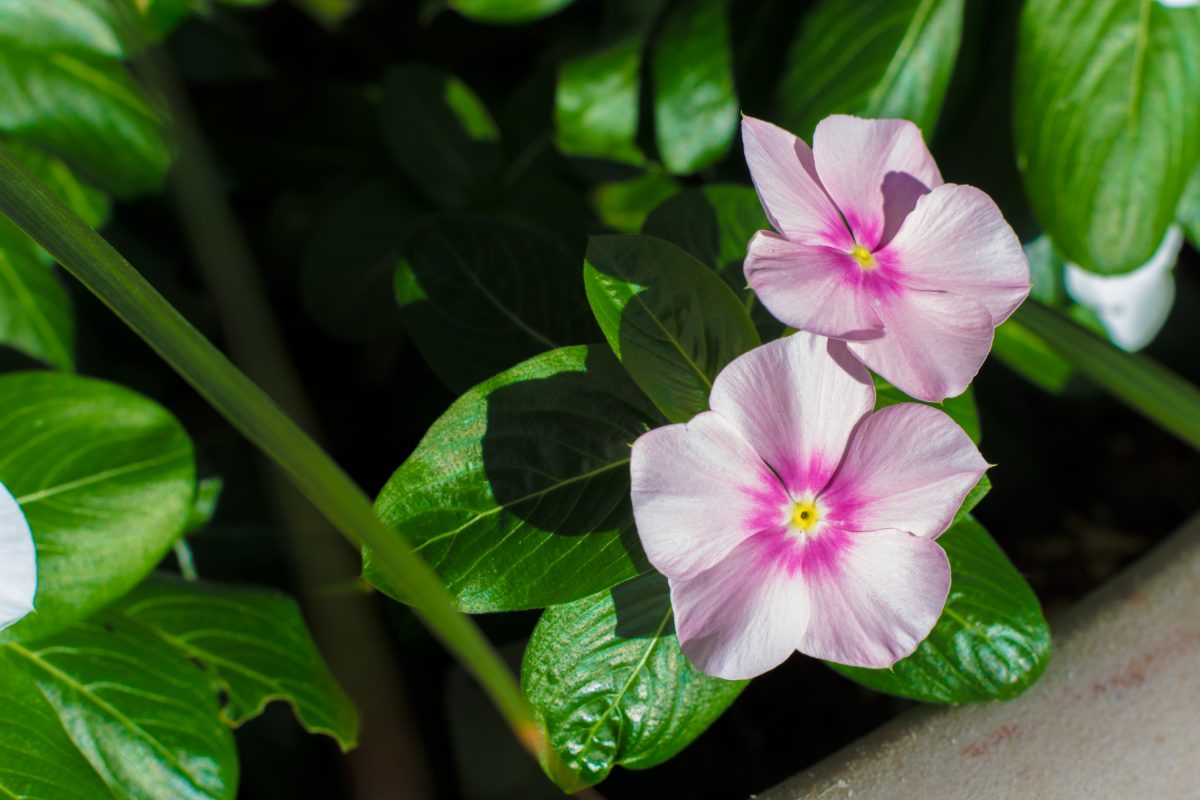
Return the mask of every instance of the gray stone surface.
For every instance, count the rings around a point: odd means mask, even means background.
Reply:
[[[1043,678],[1021,697],[1008,703],[914,710],[777,787],[757,796],[760,800],[961,798],[1148,799],[1200,798],[1200,517],[1196,517],[1159,547],[1054,624],[1055,650]]]

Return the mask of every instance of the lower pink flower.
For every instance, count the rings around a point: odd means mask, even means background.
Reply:
[[[708,674],[730,679],[754,677],[782,663],[793,651],[849,665],[884,669],[913,651],[941,615],[950,587],[950,565],[936,541],[988,466],[966,434],[943,412],[920,404],[897,404],[872,413],[876,396],[870,376],[843,343],[803,332],[752,350],[730,363],[714,381],[709,410],[686,422],[649,431],[634,443],[631,462],[633,507],[639,535],[650,562],[668,578],[680,644],[691,662]]]

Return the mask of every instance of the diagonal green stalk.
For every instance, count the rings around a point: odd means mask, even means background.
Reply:
[[[1014,317],[1023,327],[1043,340],[1098,385],[1147,418],[1200,451],[1200,388],[1143,355],[1124,352],[1048,307],[1034,301],[1027,301]]]
[[[549,757],[525,698],[510,671],[473,622],[455,608],[452,597],[427,563],[378,519],[367,496],[327,454],[154,289],[108,242],[63,204],[40,180],[33,176],[0,143],[0,212],[13,220],[128,325],[250,441],[283,468],[304,495],[354,544],[368,546],[391,580],[407,589],[416,613],[483,686],[523,744],[536,756]]]

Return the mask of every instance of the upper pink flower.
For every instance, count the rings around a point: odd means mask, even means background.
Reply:
[[[1012,313],[1030,291],[1029,270],[1020,243],[991,198],[974,187],[944,183],[916,125],[904,120],[870,120],[836,114],[818,123],[811,148],[791,133],[761,120],[744,117],[742,127],[746,159],[765,213],[777,232],[759,232],[751,241],[744,271],[751,286],[772,315],[791,327],[847,341],[855,356],[908,395],[932,402],[962,393],[975,376],[990,350],[994,329]]]
[[[942,411],[915,403],[892,405],[872,414],[876,394],[869,373],[851,357],[844,343],[801,332],[752,350],[733,361],[715,379],[708,410],[686,423],[657,428],[641,436],[632,447],[632,502],[639,536],[650,562],[668,578],[680,644],[688,658],[705,673],[731,679],[754,677],[783,662],[794,651],[845,664],[883,669],[913,651],[938,620],[951,585],[946,553],[935,543],[987,466],[966,434]]]

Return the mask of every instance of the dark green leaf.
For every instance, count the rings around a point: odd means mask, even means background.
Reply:
[[[48,185],[61,200],[91,226],[98,229],[106,223],[110,215],[111,205],[106,194],[78,179],[62,160],[16,141],[7,143],[10,149],[24,164],[29,170]]]
[[[639,435],[662,421],[605,346],[563,348],[538,356],[499,375],[466,393],[432,426],[416,450],[387,483],[375,504],[378,515],[416,548],[440,574],[464,611],[481,612],[535,608],[570,601],[607,588],[649,569],[635,534],[629,497],[629,447]],[[404,587],[388,586],[367,553],[365,575],[375,585],[399,598]]]
[[[1018,157],[1033,210],[1057,248],[1068,261],[1104,274],[1127,272],[1150,260],[1174,218],[1184,188],[1200,153],[1200,8],[1169,9],[1151,0],[1031,0],[1025,4],[1021,22],[1016,78],[1015,128]]]
[[[0,217],[0,343],[18,350],[58,368],[69,370],[74,367],[74,323],[70,297],[38,246],[6,218]]]
[[[681,422],[706,409],[713,379],[730,360],[759,344],[757,332],[736,295],[711,270],[681,249],[654,236],[593,236],[588,247],[584,277],[589,303],[610,345],[630,375],[670,421]]]
[[[940,403],[923,403],[943,411],[959,425],[978,446],[982,434],[977,406],[974,397],[973,387],[969,386],[966,391],[955,397],[945,399]],[[900,391],[878,376],[874,376],[876,391],[876,409],[899,403],[920,402]]]
[[[1193,247],[1200,250],[1200,164],[1198,164],[1185,188],[1181,202],[1177,213],[1177,217]]]
[[[467,17],[480,22],[495,24],[518,24],[532,21],[556,13],[571,4],[575,0],[448,0],[450,7]]]
[[[195,483],[191,440],[173,417],[154,402],[118,386],[63,373],[12,373],[0,376],[0,452],[7,454],[0,462],[0,481],[13,493],[30,523],[37,549],[39,585],[35,613],[0,634],[0,640],[33,641],[85,617],[129,591],[157,564],[183,531],[192,511]]]
[[[595,52],[573,58],[561,65],[555,99],[556,144],[563,154],[607,159],[640,165],[645,157],[635,143],[638,126],[641,53],[645,43],[645,30],[640,28],[633,33]]]
[[[823,0],[805,19],[792,45],[776,95],[774,120],[808,141],[821,118],[834,113],[846,113],[869,117],[906,118],[918,123],[927,138],[933,134],[961,41],[963,0]]]
[[[568,792],[603,781],[615,763],[635,770],[663,763],[692,742],[730,705],[748,682],[713,678],[695,670],[682,653],[674,629],[666,579],[654,572],[567,605],[551,607],[543,614],[528,644],[522,667],[522,685],[553,748],[568,772],[564,775],[548,768],[550,776]]]
[[[605,225],[613,230],[626,233],[637,233],[651,212],[679,191],[679,185],[668,176],[654,170],[628,180],[600,185],[595,191],[592,198],[597,214]]]
[[[501,164],[498,129],[482,101],[462,81],[432,66],[414,64],[391,68],[385,75],[380,113],[385,140],[399,167],[420,191],[436,204],[450,208],[463,208],[477,203],[495,178]]]
[[[1008,699],[1019,695],[1042,674],[1050,653],[1050,632],[1035,594],[988,533],[978,522],[968,515],[938,539],[948,554],[952,571],[952,583],[946,609],[931,634],[912,655],[896,663],[890,670],[872,670],[831,664],[836,671],[872,689],[928,702],[955,703]]]
[[[733,85],[732,60],[728,15],[729,0],[686,0],[670,13],[657,40],[653,62],[655,94],[655,130],[659,152],[668,171],[678,174],[690,173],[716,162],[728,150],[737,128],[738,104]]]
[[[201,666],[222,689],[224,701],[220,719],[233,728],[261,714],[268,702],[287,701],[306,730],[335,737],[345,752],[355,746],[358,722],[356,713],[318,653],[295,601],[273,592],[183,581],[164,575],[156,575],[111,607],[118,614],[147,628]]]
[[[462,391],[539,352],[594,339],[578,274],[578,263],[557,245],[519,226],[487,218],[462,216],[436,218],[412,233],[396,271],[395,290],[401,317],[410,337],[439,377],[455,391]]]

